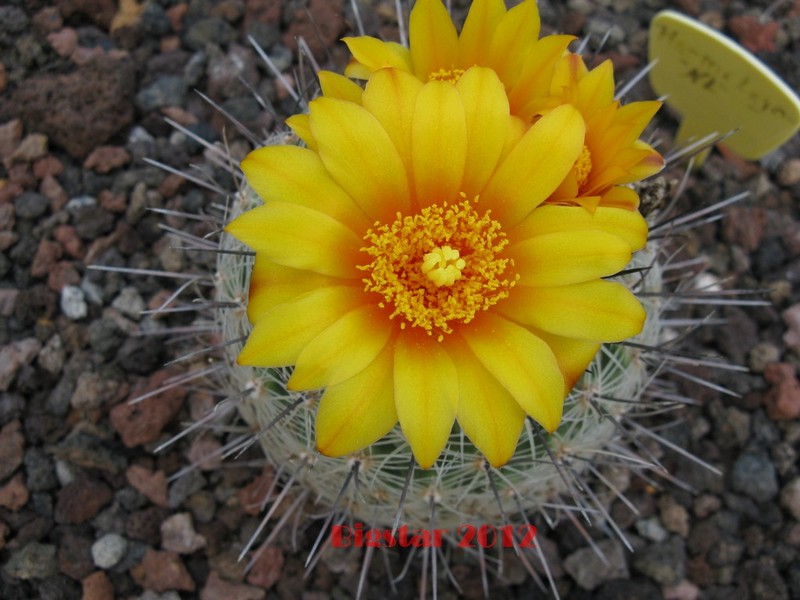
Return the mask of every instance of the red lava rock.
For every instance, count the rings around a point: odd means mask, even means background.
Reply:
[[[769,417],[774,420],[792,420],[800,417],[800,383],[797,378],[794,365],[786,363],[777,363],[765,366],[764,377],[773,387],[767,391],[764,397],[764,403]]]
[[[114,588],[112,583],[104,571],[96,571],[82,580],[82,600],[114,600]]]
[[[174,371],[162,370],[157,372],[146,381],[142,380],[135,386],[128,400],[117,405],[111,410],[110,417],[112,425],[119,434],[127,448],[157,440],[164,426],[175,416],[180,409],[186,394],[185,390],[178,388],[172,388],[131,405],[130,400],[153,391],[162,386],[169,377],[176,375]]]
[[[13,229],[15,222],[15,208],[13,204],[9,203],[2,203],[0,206],[0,230],[7,231]]]
[[[222,579],[216,571],[212,570],[200,595],[200,600],[261,600],[266,596],[266,591],[246,584],[230,582]]]
[[[131,159],[130,154],[123,147],[113,146],[99,146],[92,151],[83,163],[84,169],[91,169],[99,173],[107,173],[114,169],[121,167],[129,163]]]
[[[31,265],[31,275],[35,277],[41,277],[48,274],[52,269],[55,264],[63,255],[63,250],[57,242],[49,240],[41,240]]]
[[[169,174],[159,186],[158,191],[164,198],[169,199],[173,197],[186,182],[185,178],[176,174]]]
[[[182,125],[187,127],[198,122],[198,119],[195,115],[180,107],[171,107],[167,106],[160,109],[163,115]],[[172,173],[171,177],[180,177]]]
[[[53,266],[52,270],[48,273],[47,285],[50,290],[60,293],[66,285],[71,285],[76,286],[80,284],[81,278],[73,263],[65,260],[66,261],[60,261]]]
[[[62,209],[66,204],[69,198],[66,192],[57,180],[52,176],[49,175],[44,177],[39,187],[39,190],[41,194],[49,199],[51,204],[51,210],[55,213]]]
[[[188,4],[186,2],[182,2],[168,8],[166,12],[167,16],[170,21],[173,31],[178,32],[182,30],[184,17],[188,14],[189,8]]]
[[[210,471],[219,469],[222,461],[219,451],[221,444],[217,439],[207,436],[200,436],[193,439],[187,457],[190,462],[197,465],[199,469],[206,471]]]
[[[731,31],[743,46],[752,52],[776,52],[775,40],[776,34],[780,26],[778,22],[774,21],[763,23],[755,16],[751,15],[737,15],[730,18],[728,26]]]
[[[98,199],[102,208],[110,212],[120,214],[126,211],[128,207],[128,203],[124,195],[115,195],[109,190],[102,190],[98,195]]]
[[[83,15],[89,18],[103,29],[107,31],[117,10],[116,4],[114,0],[57,0],[56,4],[60,12],[65,19],[68,19],[75,14]]]
[[[281,549],[274,547],[266,547],[255,562],[253,567],[247,576],[247,582],[260,588],[265,589],[271,588],[280,578],[282,574],[285,559]]]
[[[701,9],[700,0],[677,0],[677,5],[681,11],[686,13],[694,17],[699,17]]]
[[[63,20],[60,13],[56,7],[47,7],[38,11],[32,18],[32,25],[35,32],[41,35],[45,35],[59,30],[63,25]]]
[[[33,166],[33,173],[36,178],[41,180],[48,176],[56,177],[63,173],[64,167],[62,162],[51,154],[36,161]]]
[[[83,243],[77,235],[74,227],[69,225],[59,225],[53,229],[53,236],[61,245],[68,255],[74,258],[81,259],[85,252]]]
[[[61,572],[75,580],[81,580],[91,574],[95,569],[91,549],[94,540],[88,537],[85,537],[72,528],[66,528],[60,540],[58,555],[59,567]]]
[[[166,550],[182,554],[190,554],[206,546],[206,539],[195,531],[190,513],[180,513],[169,516],[161,525],[162,547]]]
[[[737,206],[726,209],[726,217],[724,221],[724,236],[730,242],[738,245],[748,252],[753,252],[760,246],[768,221],[767,211],[762,207],[751,207]]]
[[[190,592],[195,590],[195,583],[178,555],[171,552],[148,549],[142,562],[131,570],[130,573],[136,583],[145,589],[160,593],[170,590],[181,590]]]
[[[131,122],[134,114],[132,100],[135,90],[135,70],[132,60],[103,54],[92,58],[69,74],[48,74],[30,77],[22,81],[7,101],[0,105],[0,119],[10,113],[20,116],[27,127],[48,135],[52,141],[62,146],[75,158],[82,158],[97,146],[101,145]]]
[[[244,22],[245,29],[248,29],[250,24],[255,21],[272,25],[276,25],[280,23],[281,15],[281,0],[246,0]]]
[[[14,313],[14,309],[19,292],[19,289],[7,288],[0,288],[0,317],[9,317]],[[2,249],[2,244],[0,244],[0,249]],[[0,237],[3,237],[1,232]],[[9,232],[2,232],[5,233]]]
[[[82,478],[68,484],[59,491],[55,512],[55,521],[62,524],[80,524],[92,519],[100,510],[112,500],[112,490],[104,483],[90,478]]]
[[[24,190],[22,186],[17,183],[0,180],[0,208],[1,206],[8,203],[21,194]]]
[[[154,504],[161,507],[167,508],[168,504],[168,488],[166,474],[161,470],[153,472],[146,468],[135,464],[129,467],[126,472],[126,478],[129,484],[147,498]]]
[[[21,140],[23,131],[23,125],[20,119],[16,118],[0,125],[0,161],[4,162],[8,159],[19,144]]]
[[[311,0],[307,8],[297,9],[288,29],[284,34],[282,38],[283,43],[294,51],[298,50],[297,39],[302,36],[308,44],[314,56],[320,59],[324,58],[328,47],[332,46],[339,38],[346,26],[342,13],[343,9],[343,0]]]
[[[21,430],[21,423],[17,419],[4,426],[0,432],[0,480],[6,479],[10,475],[22,464],[24,456],[24,440]]]
[[[262,507],[267,493],[272,485],[274,478],[274,472],[271,467],[265,466],[261,474],[246,486],[242,488],[237,492],[237,497],[241,508],[247,515],[256,516],[262,512]]]
[[[47,40],[60,57],[67,58],[72,55],[78,45],[78,34],[73,28],[67,27],[52,33],[47,36]]]
[[[22,474],[18,473],[6,484],[0,488],[0,506],[7,508],[13,511],[17,511],[27,504],[30,495],[23,478]]]
[[[22,366],[30,363],[38,354],[41,348],[41,345],[36,338],[26,338],[21,340],[17,340],[6,345],[0,348],[0,391],[4,391],[8,389],[17,373]],[[0,480],[5,478],[0,474]],[[2,472],[2,467],[0,467],[0,472]]]
[[[36,183],[36,179],[28,163],[15,163],[8,167],[8,172],[9,180],[20,185],[25,189],[29,189],[34,187]]]

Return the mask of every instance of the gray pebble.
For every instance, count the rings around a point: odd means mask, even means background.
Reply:
[[[789,512],[795,520],[800,521],[800,477],[796,477],[782,488],[780,499],[781,506]]]
[[[40,366],[52,375],[56,375],[60,373],[63,367],[66,357],[66,353],[61,338],[58,334],[53,334],[48,340],[42,349],[37,359]]]
[[[759,373],[763,372],[765,367],[769,364],[779,362],[781,354],[780,349],[774,344],[767,342],[761,342],[751,349],[748,356],[748,365],[752,371]]]
[[[576,551],[566,558],[564,562],[564,568],[582,589],[590,590],[594,589],[604,582],[609,580],[630,577],[622,545],[615,540],[603,540],[597,544],[609,563],[605,564],[591,548],[582,548]]]
[[[170,509],[175,509],[179,507],[183,504],[187,497],[203,489],[206,485],[206,481],[202,474],[197,470],[193,470],[179,478],[170,486],[169,490],[168,505]]]
[[[745,453],[740,455],[734,464],[732,471],[732,485],[733,489],[746,495],[759,502],[765,502],[774,498],[778,493],[778,483],[775,468],[767,455],[762,453]]]
[[[141,317],[141,313],[145,308],[145,303],[138,291],[135,287],[129,286],[122,289],[118,296],[112,302],[112,306],[126,316],[138,321]]]
[[[33,219],[40,217],[46,211],[49,206],[50,202],[45,196],[32,192],[24,192],[14,199],[15,214],[18,218]]]
[[[42,544],[38,542],[32,542],[11,554],[3,568],[3,572],[8,576],[19,579],[41,579],[53,576],[58,572],[58,564],[56,556],[56,546],[51,544]]]
[[[84,292],[78,287],[70,285],[66,285],[62,290],[61,295],[60,304],[62,312],[67,318],[74,321],[82,319],[86,317],[88,313],[88,307],[85,298]]]
[[[25,452],[24,462],[26,473],[26,485],[29,491],[34,492],[40,492],[54,489],[58,484],[55,474],[53,461],[44,450],[37,447],[31,447]]]
[[[182,77],[172,76],[161,76],[149,86],[137,93],[135,100],[136,106],[143,112],[147,112],[164,107],[171,106],[183,106],[188,87],[187,83]]]
[[[660,543],[668,539],[669,534],[657,517],[652,517],[648,519],[643,519],[636,522],[635,525],[637,532],[643,537],[653,542]]]
[[[183,40],[184,44],[193,50],[202,50],[207,44],[211,44],[219,46],[228,44],[234,39],[235,33],[232,27],[222,19],[214,17],[209,17],[200,20],[186,30]]]
[[[111,568],[119,562],[125,555],[127,551],[128,544],[126,539],[120,535],[114,533],[110,533],[103,536],[92,545],[91,551],[94,563],[98,568],[105,569]]]
[[[78,216],[84,209],[93,207],[97,205],[97,199],[91,196],[86,195],[82,196],[78,196],[70,199],[67,203],[65,209],[74,217]]]
[[[664,586],[676,585],[684,576],[686,555],[684,541],[679,536],[672,536],[667,542],[646,547],[640,550],[634,555],[633,564],[638,571],[654,580]]]

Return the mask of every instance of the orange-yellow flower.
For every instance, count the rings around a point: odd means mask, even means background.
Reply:
[[[402,69],[378,69],[356,102],[325,95],[311,102],[305,138],[311,147],[271,146],[256,150],[241,163],[245,176],[265,203],[235,219],[226,230],[256,251],[248,309],[253,328],[239,358],[240,364],[264,367],[293,366],[290,390],[323,390],[316,421],[317,448],[327,456],[354,453],[382,438],[398,421],[419,465],[430,468],[445,446],[455,421],[494,466],[502,465],[512,457],[527,413],[550,432],[559,426],[564,398],[604,342],[621,340],[640,332],[645,316],[641,305],[624,285],[603,279],[620,271],[646,240],[647,224],[636,211],[601,206],[593,213],[578,206],[543,205],[573,168],[585,145],[586,127],[580,112],[568,104],[555,107],[520,134],[501,80],[490,68],[468,67],[456,82],[421,81]]]
[[[464,71],[475,65],[488,67],[495,71],[504,85],[512,114],[522,120],[521,130],[561,104],[570,103],[580,111],[586,124],[586,143],[571,174],[547,201],[562,204],[579,204],[593,211],[599,205],[636,209],[639,199],[634,191],[620,185],[640,180],[663,169],[663,159],[652,147],[638,139],[659,106],[660,102],[635,102],[623,107],[614,98],[614,76],[609,60],[589,72],[581,57],[567,51],[573,36],[555,35],[539,38],[540,22],[536,0],[525,0],[508,11],[503,0],[474,0],[459,35],[441,0],[417,0],[410,16],[410,47],[365,36],[344,38],[353,56],[345,72],[351,78],[366,79],[379,68],[392,67],[408,71],[424,82],[430,80],[457,81]]]

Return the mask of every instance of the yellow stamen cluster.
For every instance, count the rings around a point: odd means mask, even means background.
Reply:
[[[460,78],[465,72],[465,70],[456,68],[448,70],[442,68],[435,72],[431,72],[428,77],[429,81],[448,81],[454,84],[457,83]]]
[[[422,328],[430,335],[436,334],[439,341],[454,331],[453,326],[458,323],[470,323],[479,311],[484,311],[507,296],[519,277],[513,273],[513,260],[499,256],[509,243],[498,222],[492,219],[488,210],[482,216],[477,213],[472,202],[466,200],[454,205],[432,205],[409,217],[398,213],[395,221],[389,225],[378,223],[363,236],[368,245],[361,249],[373,259],[370,263],[359,267],[370,275],[364,279],[365,291],[383,295],[380,307],[390,306],[393,310],[389,318],[403,317],[400,327],[413,326]]]
[[[424,260],[422,266],[422,270],[437,287],[447,286],[451,286],[456,280],[461,278],[462,272],[466,265],[465,259],[460,258],[460,252],[446,245],[442,247],[437,247],[431,252],[424,255]]]
[[[576,179],[579,188],[583,187],[586,183],[591,172],[592,166],[592,159],[591,154],[587,146],[583,145],[582,151],[573,168],[574,168]]]

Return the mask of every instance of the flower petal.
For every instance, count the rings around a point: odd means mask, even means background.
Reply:
[[[509,91],[509,100],[513,114],[519,114],[520,110],[534,98],[546,96],[550,90],[541,82],[549,82],[553,75],[555,64],[566,51],[567,47],[575,38],[567,35],[551,35],[538,40],[531,50],[522,67],[520,78]],[[524,115],[529,118],[534,115]]]
[[[403,432],[410,445],[417,463],[424,469],[431,467],[438,457],[448,440],[456,415],[459,393],[457,372],[452,360],[435,337],[404,331],[398,338],[395,348],[394,369],[394,384],[397,413]]]
[[[286,119],[285,123],[299,139],[303,141],[309,149],[316,151],[317,150],[317,146],[310,128],[309,118],[309,114],[296,114]]]
[[[245,345],[238,357],[239,364],[248,366],[273,367],[293,365],[303,348],[313,339],[342,315],[352,310],[364,301],[363,290],[353,286],[321,287],[296,298],[291,302],[278,305],[263,314],[255,324]]]
[[[364,108],[349,102],[331,98],[320,97],[310,103],[310,126],[318,147],[319,155],[331,176],[353,199],[372,221],[392,221],[397,211],[406,212],[409,207],[409,194],[406,173],[399,155],[386,132],[376,118]]]
[[[385,313],[375,305],[364,305],[344,315],[309,342],[297,358],[294,371],[287,384],[288,389],[297,390],[305,390],[316,389],[337,384],[358,374],[371,363],[385,346],[392,332],[392,328]]]
[[[562,105],[545,115],[530,128],[497,168],[482,194],[482,200],[488,203],[493,210],[493,215],[507,227],[515,224],[525,217],[555,190],[570,170],[582,151],[585,129],[580,113],[569,105]]]
[[[536,0],[525,0],[508,11],[498,23],[490,42],[487,55],[480,63],[492,66],[502,81],[512,84],[519,76],[523,65],[529,53],[539,37],[540,23],[539,13]]]
[[[397,422],[393,382],[393,352],[391,347],[387,345],[372,363],[357,375],[341,383],[328,387],[321,398],[316,417],[316,443],[318,451],[329,457],[336,457],[356,452],[374,443],[388,433]]]
[[[409,73],[395,69],[380,69],[370,78],[363,95],[363,106],[374,115],[383,127],[400,155],[408,175],[412,174],[411,141],[412,121],[415,109],[417,97],[423,85],[418,79]]]
[[[326,214],[333,218],[346,224],[358,234],[363,234],[371,224],[364,213],[352,199],[331,179],[324,165],[316,153],[308,149],[287,145],[276,145],[263,147],[250,153],[241,163],[241,167],[250,185],[265,202],[279,201],[297,204]]]
[[[280,265],[257,253],[255,259],[250,281],[250,287],[247,302],[247,310],[248,318],[252,324],[256,323],[264,313],[275,306],[291,300],[302,294],[324,286],[336,285],[341,282],[331,277]],[[230,276],[239,276],[237,273]]]
[[[606,106],[614,101],[614,83],[613,64],[609,58],[590,71],[578,82],[576,106],[588,121],[594,111]]]
[[[516,272],[519,276],[518,285],[539,287],[569,285],[615,274],[627,265],[631,257],[631,247],[627,242],[618,236],[600,231],[569,231],[539,235],[509,247],[506,254],[515,261]]]
[[[440,0],[417,0],[411,12],[409,22],[409,44],[411,51],[411,58],[415,75],[423,81],[427,81],[430,74],[441,69],[450,70],[457,66],[457,35],[455,27],[446,9]]]
[[[555,431],[561,420],[565,395],[564,380],[555,357],[548,345],[525,328],[492,313],[483,313],[480,317],[459,330],[467,344],[479,361],[512,396],[522,409],[548,431]]]
[[[458,65],[465,69],[475,65],[484,63],[487,40],[491,40],[497,26],[507,12],[503,0],[474,0],[471,5],[458,40]]]
[[[507,138],[510,125],[508,101],[502,83],[492,69],[474,67],[467,70],[456,85],[464,110],[468,135],[464,172],[461,189],[470,200],[481,191],[496,167]]]
[[[361,87],[346,77],[330,71],[321,70],[317,74],[321,89],[322,94],[326,96],[360,104],[363,91]]]
[[[353,231],[332,217],[300,205],[283,202],[271,202],[244,213],[226,226],[225,230],[245,244],[277,263],[289,267],[308,270],[320,274],[351,279],[359,279],[363,276],[356,266],[360,259],[359,250],[363,243]]]
[[[464,109],[455,86],[448,82],[432,81],[424,86],[418,95],[412,123],[411,153],[413,169],[414,188],[419,209],[432,204],[437,204],[455,202],[461,189],[467,145],[467,133]]]
[[[612,186],[602,195],[600,203],[602,207],[606,207],[609,209],[620,209],[637,216],[641,217],[637,210],[640,202],[639,196],[634,189],[621,186]],[[645,247],[647,231],[645,228],[643,239],[639,234],[635,238],[641,245],[638,246],[632,245],[632,249],[635,250]]]
[[[391,67],[410,72],[412,68],[411,57],[409,50],[400,44],[392,42],[385,42],[369,36],[360,36],[356,37],[346,37],[342,39],[350,51],[356,63],[364,67],[369,74],[382,68]],[[364,71],[349,65],[345,72],[345,76],[363,79],[368,79],[364,75]]]
[[[511,319],[525,325],[530,325],[556,335],[588,341],[603,342],[615,342],[624,340],[641,332],[646,316],[643,307],[632,293],[621,283],[598,280],[558,287],[537,288],[521,286],[516,287],[507,299],[497,306],[498,311]]]
[[[648,230],[647,223],[640,213],[622,208],[604,206],[606,197],[593,214],[582,207],[546,205],[538,208],[516,227],[508,232],[509,238],[520,241],[536,236],[552,233],[597,230],[616,235],[627,241],[633,251],[643,248],[647,242]],[[628,190],[635,196],[635,192],[626,187],[619,190]]]
[[[458,423],[472,442],[484,455],[493,467],[499,467],[508,462],[514,454],[525,419],[525,413],[509,393],[500,384],[478,361],[469,349],[458,344],[452,344],[447,348],[454,362],[458,367],[459,397],[457,415]]]
[[[567,391],[571,390],[584,374],[601,347],[601,342],[579,340],[555,335],[535,328],[527,328],[535,335],[545,341],[554,353],[561,371],[564,377]]]

